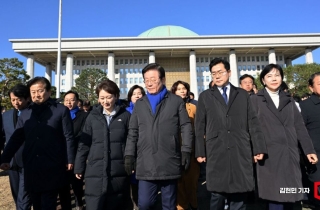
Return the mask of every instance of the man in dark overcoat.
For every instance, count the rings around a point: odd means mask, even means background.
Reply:
[[[167,91],[165,85],[165,71],[159,64],[153,63],[146,66],[142,71],[143,76],[147,91],[147,94],[137,101],[129,123],[129,132],[125,152],[125,165],[127,173],[131,174],[134,167],[135,158],[137,158],[136,171],[136,176],[139,181],[139,199],[138,204],[140,210],[145,210],[150,209],[155,202],[158,191],[161,187],[162,203],[163,210],[176,210],[177,181],[181,176],[181,171],[188,169],[190,161],[193,133],[190,120],[182,98]],[[180,144],[180,134],[183,138],[182,144]]]
[[[12,159],[10,163],[10,170],[8,171],[9,177],[10,186],[13,198],[17,209],[26,210],[31,209],[31,202],[29,194],[25,189],[24,176],[24,170],[22,158],[22,152],[24,147],[22,145]],[[20,84],[16,84],[9,92],[9,96],[11,103],[14,108],[7,111],[3,113],[3,130],[5,137],[6,141],[6,145],[8,144],[9,140],[14,132],[19,117],[21,113],[24,109],[28,107],[30,100],[30,92],[27,86]]]
[[[71,170],[73,166],[74,158],[73,126],[69,110],[61,104],[56,103],[56,101],[50,98],[51,92],[51,84],[45,77],[35,77],[29,81],[27,85],[30,91],[32,102],[29,107],[22,111],[18,120],[15,132],[14,132],[4,150],[2,157],[1,169],[8,170],[10,166],[9,162],[23,143],[25,143],[23,153],[23,161],[25,172],[25,188],[30,194],[34,210],[42,209],[49,210],[55,210],[56,208],[58,189],[66,185],[66,170]]]
[[[228,81],[231,74],[230,65],[228,62],[219,58],[216,58],[210,62],[210,69],[215,86],[201,93],[199,97],[195,125],[196,140],[195,145],[195,152],[198,162],[207,162],[206,175],[206,183],[208,191],[211,191],[211,197],[210,210],[223,210],[226,198],[231,210],[242,209],[246,208],[246,202],[247,192],[254,190],[253,161],[262,160],[263,155],[267,153],[266,146],[256,115],[251,106],[250,97],[245,90],[235,87]]]

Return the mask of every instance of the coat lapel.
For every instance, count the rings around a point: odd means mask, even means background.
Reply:
[[[291,101],[290,98],[291,97],[289,93],[285,92],[280,90],[279,95],[280,99],[279,100],[279,105],[278,110],[280,111]]]
[[[211,94],[222,104],[223,108],[224,106],[227,110],[227,105],[224,100],[219,90],[215,84],[210,90],[211,90]]]
[[[227,111],[228,112],[232,105],[232,104],[234,101],[238,93],[238,91],[236,87],[234,87],[231,83],[230,85],[230,91],[229,98],[228,102]]]
[[[320,103],[320,99],[317,95],[313,94],[314,95],[311,95],[310,99],[315,105]]]

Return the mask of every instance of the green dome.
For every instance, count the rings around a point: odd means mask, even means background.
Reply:
[[[199,35],[192,31],[188,29],[178,26],[166,25],[168,26],[160,26],[153,28],[150,29],[140,34],[138,37],[172,37],[189,36],[199,36]]]

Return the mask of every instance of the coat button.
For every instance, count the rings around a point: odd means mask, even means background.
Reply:
[[[230,150],[230,147],[226,148],[229,150]]]
[[[230,133],[230,130],[228,130],[228,133]]]
[[[225,116],[228,117],[228,115]]]
[[[110,149],[108,152],[111,153]]]

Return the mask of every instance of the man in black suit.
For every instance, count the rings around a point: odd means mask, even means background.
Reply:
[[[29,105],[30,99],[30,92],[26,85],[18,84],[9,91],[9,95],[11,103],[14,108],[7,111],[3,113],[3,130],[6,140],[6,145],[8,144],[9,140],[12,135],[14,131],[19,117],[21,112]],[[16,205],[17,209],[24,209],[26,210],[31,209],[31,202],[30,198],[29,193],[26,192],[24,185],[24,171],[22,157],[23,146],[22,145],[18,151],[15,154],[10,163],[10,170],[8,171],[11,190],[14,201]]]
[[[82,133],[82,129],[85,123],[88,113],[82,110],[78,107],[79,100],[79,96],[77,92],[71,90],[65,93],[63,102],[65,106],[69,109],[71,118],[72,118],[74,131],[74,139],[75,143],[74,152],[76,154],[78,146],[79,141]],[[83,203],[82,198],[84,194],[83,185],[84,185],[83,178],[80,179],[76,178],[73,170],[67,172],[69,180],[66,186],[59,191],[59,195],[62,209],[71,209],[71,205],[70,184],[71,184],[74,194],[76,206],[76,210],[80,210],[83,209]]]
[[[245,90],[233,86],[228,80],[231,75],[230,64],[226,61],[216,57],[210,64],[210,69],[214,84],[214,86],[200,94],[198,102],[195,124],[195,132],[196,136],[195,147],[195,152],[198,162],[206,162],[206,182],[207,188],[211,193],[211,197],[210,210],[223,210],[225,205],[225,199],[227,199],[230,210],[241,210],[246,209],[246,202],[247,192],[254,190],[253,166],[252,159],[261,160],[266,152],[266,144],[255,113],[252,108],[250,97]]]
[[[23,159],[25,174],[25,185],[26,189],[30,194],[34,210],[44,209],[47,210],[56,210],[58,190],[66,185],[67,178],[65,171],[73,169],[74,157],[74,145],[73,126],[69,110],[61,104],[50,98],[51,92],[51,84],[45,77],[35,77],[28,82],[27,86],[30,90],[32,102],[25,110],[21,112],[20,116],[17,123],[16,129],[5,148],[2,157],[1,169],[6,170],[10,168],[9,162],[24,142]]]

